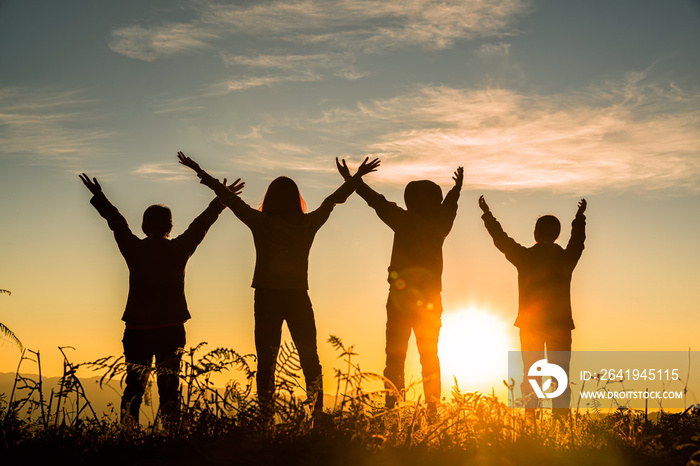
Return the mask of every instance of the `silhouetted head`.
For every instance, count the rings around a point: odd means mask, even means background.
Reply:
[[[168,237],[172,229],[172,215],[170,210],[167,206],[160,205],[150,205],[145,211],[143,216],[142,227],[143,232],[149,237]]]
[[[561,229],[561,225],[558,219],[552,215],[545,215],[538,218],[535,226],[534,235],[536,242],[540,243],[553,243],[559,236]]]
[[[280,176],[271,182],[264,197],[261,211],[273,216],[279,216],[291,223],[298,223],[301,219],[303,214],[306,210],[306,204],[301,195],[297,185],[292,179],[284,176]]]
[[[432,212],[441,205],[443,198],[441,188],[434,182],[428,180],[410,181],[406,187],[404,193],[404,198],[406,206],[409,211],[414,211],[422,214],[426,214]]]

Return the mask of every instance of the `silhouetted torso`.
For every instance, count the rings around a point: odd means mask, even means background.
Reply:
[[[571,237],[565,249],[555,243],[537,243],[529,248],[524,247],[508,236],[491,213],[482,215],[486,227],[493,239],[496,246],[518,270],[519,308],[515,326],[528,330],[537,330],[574,329],[570,295],[570,285],[573,271],[584,249],[585,231],[585,218],[582,214],[572,222]]]
[[[292,224],[279,217],[269,215],[252,208],[239,198],[227,203],[238,217],[250,228],[253,235],[256,252],[256,260],[252,287],[257,288],[282,289],[308,289],[308,259],[311,247],[316,234],[326,221],[332,209],[332,205],[324,205],[315,211],[304,214],[300,224]]]
[[[262,411],[269,412],[272,408],[275,389],[275,367],[281,339],[282,326],[285,320],[298,352],[309,398],[315,398],[313,409],[317,413],[323,410],[323,389],[322,370],[318,355],[314,314],[311,302],[308,296],[308,256],[316,233],[328,219],[336,203],[343,203],[353,191],[355,180],[347,181],[323,201],[320,207],[311,213],[303,213],[300,202],[298,215],[290,215],[290,220],[284,219],[284,210],[277,215],[253,209],[223,184],[205,172],[201,170],[198,174],[202,183],[214,190],[221,201],[252,231],[256,252],[256,261],[252,286],[256,289],[254,306],[256,351],[258,358],[258,369],[256,374],[257,390]],[[292,194],[301,198],[295,183],[283,176],[272,182],[267,194],[277,180],[288,180],[293,186]]]
[[[159,327],[184,323],[190,318],[184,292],[185,267],[189,258],[203,239],[208,230],[225,207],[216,199],[210,203],[206,210],[195,219],[184,233],[173,239],[149,237],[142,239],[132,233],[126,220],[104,195],[98,195],[91,198],[91,203],[108,222],[110,228],[114,233],[115,239],[129,269],[129,292],[125,311],[122,318],[128,326],[141,327]]]
[[[459,191],[453,189],[447,195],[444,201],[428,214],[423,214],[403,209],[363,184],[357,191],[376,212],[380,219],[395,232],[389,269],[389,283],[395,282],[398,278],[414,286],[428,290],[440,291],[442,283],[441,279],[443,267],[442,247],[445,239],[451,230],[456,216]]]
[[[328,219],[337,201],[342,203],[347,196],[335,200],[332,195],[325,199],[319,208],[314,211],[304,214],[298,224],[292,224],[280,217],[271,215],[252,208],[239,197],[231,193],[217,180],[210,176],[202,176],[202,183],[210,187],[219,195],[221,200],[252,231],[256,252],[256,261],[252,287],[263,289],[308,289],[308,258],[315,235]]]

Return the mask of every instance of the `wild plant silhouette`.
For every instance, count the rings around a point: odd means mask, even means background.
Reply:
[[[0,337],[6,338],[19,347],[20,351],[25,350],[21,342],[13,332],[7,327],[4,324],[0,323]],[[0,294],[4,294],[11,295],[10,291],[4,289],[0,289]]]
[[[176,423],[163,422],[156,410],[154,421],[138,426],[121,425],[116,410],[96,414],[86,396],[77,373],[100,374],[102,383],[124,380],[127,369],[122,357],[107,357],[80,364],[71,363],[64,350],[63,374],[57,391],[44,395],[41,375],[30,377],[17,374],[16,388],[10,396],[0,394],[0,453],[4,461],[51,460],[52,464],[271,464],[322,464],[326,465],[387,464],[425,465],[490,464],[698,464],[700,453],[697,434],[700,430],[700,412],[692,407],[682,413],[660,413],[656,420],[647,419],[643,413],[622,408],[608,415],[580,411],[563,421],[540,409],[535,417],[523,415],[523,410],[506,406],[493,394],[463,392],[455,381],[450,397],[443,400],[434,414],[419,399],[400,402],[390,409],[384,406],[385,380],[381,375],[362,371],[354,345],[345,345],[339,337],[331,336],[328,341],[338,353],[339,366],[335,371],[335,405],[320,416],[313,414],[314,399],[309,399],[302,383],[298,354],[293,344],[283,343],[278,359],[275,377],[275,412],[271,418],[265,415],[253,390],[256,356],[221,347],[206,352],[206,342],[184,351],[180,382],[180,415]],[[211,378],[223,374],[230,379],[224,386],[216,386]],[[40,366],[40,354],[27,349],[25,356]],[[156,368],[146,368],[151,386],[155,380]]]

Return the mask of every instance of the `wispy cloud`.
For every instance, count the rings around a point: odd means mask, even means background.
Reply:
[[[355,68],[353,55],[348,53],[340,54],[328,54],[302,55],[268,55],[246,56],[222,54],[222,58],[227,65],[250,70],[250,74],[240,73],[234,78],[221,81],[211,85],[201,94],[205,96],[212,95],[223,95],[231,92],[258,87],[266,87],[289,82],[309,82],[320,81],[329,76],[335,76],[350,80],[356,80],[366,75]]]
[[[490,43],[482,44],[476,53],[481,57],[509,57],[510,51],[511,43],[500,43]]]
[[[651,81],[642,73],[631,73],[625,79],[596,86],[579,93],[548,95],[519,93],[510,89],[427,87],[390,99],[370,101],[353,108],[335,108],[314,119],[297,120],[297,131],[308,136],[307,153],[299,146],[286,162],[312,167],[327,167],[329,156],[348,154],[358,159],[364,155],[380,156],[385,163],[374,178],[387,183],[403,184],[419,176],[450,184],[451,173],[459,165],[465,165],[466,179],[471,186],[490,189],[546,189],[564,192],[590,192],[604,189],[623,190],[631,189],[648,190],[675,188],[700,190],[700,91]],[[269,132],[248,145],[262,167],[280,160],[280,139],[275,139],[274,128],[267,126]],[[329,154],[322,139],[333,138],[336,152]],[[233,138],[243,146],[252,142]]]
[[[93,109],[98,101],[88,98],[83,91],[52,91],[12,87],[0,88],[0,146],[4,154],[31,157],[33,161],[75,161],[101,152],[101,142],[114,135],[111,131],[92,129],[95,116]]]
[[[449,0],[438,2],[427,0],[400,1],[396,0],[304,0],[300,1],[273,1],[244,7],[228,4],[206,3],[200,17],[201,23],[221,27],[236,33],[255,35],[275,36],[290,42],[327,43],[355,50],[376,51],[406,45],[422,45],[427,48],[440,49],[452,46],[456,40],[479,37],[498,36],[509,32],[514,20],[526,11],[529,2],[518,0]]]
[[[149,62],[162,58],[166,58],[204,48],[210,47],[206,41],[220,37],[217,31],[199,24],[168,23],[149,28],[139,25],[134,25],[120,28],[112,31],[112,39],[109,46],[113,51],[127,57]]]
[[[287,82],[308,82],[317,81],[321,79],[319,75],[304,73],[282,76],[244,76],[226,80],[214,84],[210,86],[206,90],[202,92],[202,96],[211,96],[224,95],[234,91],[243,90],[258,87],[264,87]]]
[[[176,181],[193,178],[188,169],[180,166],[176,163],[147,163],[141,165],[131,173],[135,175],[146,177],[156,178],[162,181]]]
[[[319,153],[309,146],[287,141],[280,141],[274,140],[274,131],[266,127],[252,127],[249,132],[240,134],[233,131],[211,133],[208,140],[225,146],[235,146],[240,156],[237,161],[237,168],[253,172],[265,173],[292,172],[311,172],[328,171],[319,168]],[[326,167],[329,163],[326,156],[324,163]],[[269,139],[265,137],[272,134],[273,138]]]
[[[162,162],[160,163],[144,163],[131,172],[133,175],[165,182],[188,180],[190,181],[194,178],[191,170],[176,162]],[[208,169],[208,172],[213,176],[218,176],[223,180],[227,174],[220,171]]]
[[[183,113],[188,114],[196,114],[206,110],[206,107],[202,104],[197,102],[196,96],[185,96],[187,97],[161,98],[159,102],[153,104],[153,114]]]
[[[256,56],[247,56],[222,54],[223,62],[228,65],[235,65],[263,70],[277,70],[299,75],[318,75],[322,73],[338,76],[351,80],[356,80],[366,75],[355,68],[355,56],[350,53],[324,53],[310,55],[270,55],[260,54]]]
[[[366,73],[355,68],[355,57],[362,53],[378,53],[406,46],[437,50],[451,47],[459,40],[486,37],[500,37],[513,33],[513,24],[528,8],[528,0],[447,0],[435,3],[431,0],[283,0],[258,2],[242,5],[205,0],[191,2],[194,18],[187,22],[163,22],[154,26],[137,24],[119,28],[112,32],[111,49],[127,57],[144,61],[153,61],[208,49],[216,50],[226,64],[268,71],[265,75],[245,73],[217,86],[218,92],[238,90],[287,82],[310,82],[334,76],[352,80],[362,78]],[[240,53],[240,41],[256,41],[256,48],[275,52],[247,56]]]
[[[376,112],[381,120],[396,122],[405,129],[387,132],[369,147],[369,152],[381,153],[403,167],[401,172],[425,173],[425,159],[429,156],[433,170],[441,168],[445,177],[458,164],[465,164],[471,185],[503,189],[548,188],[563,191],[589,191],[603,189],[659,189],[677,187],[700,188],[700,92],[643,82],[641,75],[630,75],[627,80],[594,88],[577,95],[525,95],[503,89],[464,89],[430,88],[386,102],[378,102],[370,107],[370,113]],[[396,178],[387,170],[386,179]]]

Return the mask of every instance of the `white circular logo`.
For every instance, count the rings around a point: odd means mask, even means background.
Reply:
[[[542,399],[547,398],[555,398],[564,393],[568,385],[568,378],[566,372],[559,365],[548,363],[546,359],[542,359],[535,362],[530,368],[528,372],[528,376],[533,377],[552,377],[544,382],[541,388],[536,379],[528,379],[531,385],[538,398]],[[548,393],[547,390],[551,388],[552,379],[556,380],[556,388],[554,392]]]

